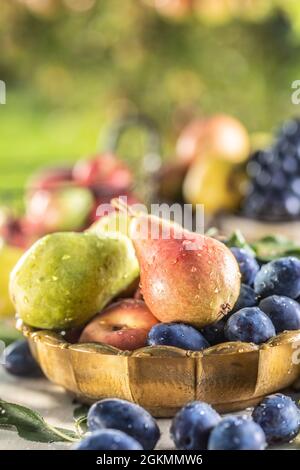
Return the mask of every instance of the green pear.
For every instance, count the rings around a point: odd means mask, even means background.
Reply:
[[[96,234],[105,232],[108,233],[121,233],[129,237],[129,228],[131,221],[130,217],[126,213],[118,211],[114,211],[107,215],[102,217],[94,223],[89,227],[88,232],[96,233]]]
[[[107,215],[102,217],[93,224],[88,228],[87,232],[93,233],[101,236],[101,234],[105,233],[112,237],[117,237],[121,234],[128,238],[128,243],[132,245],[132,249],[135,253],[134,245],[129,237],[129,228],[131,220],[127,213],[122,212],[118,211],[114,211]],[[135,293],[138,288],[139,282],[139,278],[136,278],[120,295],[120,297],[132,297]],[[138,267],[139,265],[138,261],[136,257],[136,263]],[[139,272],[141,270],[138,268]]]
[[[49,329],[62,329],[79,326],[85,323],[98,312],[102,310],[109,301],[129,286],[138,275],[139,269],[132,244],[127,237],[121,234],[111,237],[107,234],[62,232],[48,235],[36,242],[22,257],[15,267],[11,275],[10,288],[11,296],[17,312],[24,322],[33,327]]]

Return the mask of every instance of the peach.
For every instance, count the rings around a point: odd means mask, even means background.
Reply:
[[[153,326],[159,322],[152,314],[146,305],[142,300],[132,299],[123,299],[112,304],[94,318],[84,329],[80,337],[79,342],[83,343],[98,342],[108,344],[122,350],[134,350],[145,346],[148,333]]]

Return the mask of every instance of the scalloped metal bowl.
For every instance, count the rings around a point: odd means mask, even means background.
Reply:
[[[146,347],[132,352],[119,350],[104,344],[75,344],[67,343],[63,336],[49,331],[37,331],[19,322],[18,327],[29,341],[32,352],[49,380],[63,387],[84,402],[91,402],[107,397],[117,397],[137,403],[147,409],[156,417],[171,417],[186,403],[193,400],[202,400],[208,402],[221,412],[227,412],[242,409],[258,402],[266,395],[290,386],[300,375],[299,353],[300,343],[300,331],[286,332],[280,334],[261,346],[248,343],[230,342],[211,347],[201,352],[186,351],[173,347]]]

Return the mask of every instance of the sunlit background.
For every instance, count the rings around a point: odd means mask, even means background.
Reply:
[[[44,163],[74,160],[99,148],[111,123],[118,117],[127,113],[142,112],[152,118],[158,125],[163,139],[165,158],[171,157],[179,130],[186,121],[193,116],[222,111],[238,117],[251,132],[267,132],[288,116],[298,114],[298,108],[291,103],[291,83],[300,77],[300,3],[293,0],[1,0],[0,29],[0,77],[7,85],[7,104],[0,107],[0,186],[21,186],[32,169]],[[128,158],[135,143],[132,138],[127,150]]]

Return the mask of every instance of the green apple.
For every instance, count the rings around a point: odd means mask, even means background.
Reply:
[[[98,312],[102,310],[107,303],[130,285],[138,276],[139,268],[133,247],[128,238],[122,234],[112,237],[106,234],[62,232],[48,235],[36,242],[23,256],[17,264],[11,275],[10,288],[11,296],[17,312],[24,322],[33,327],[49,329],[62,329],[79,326],[85,323]]]

